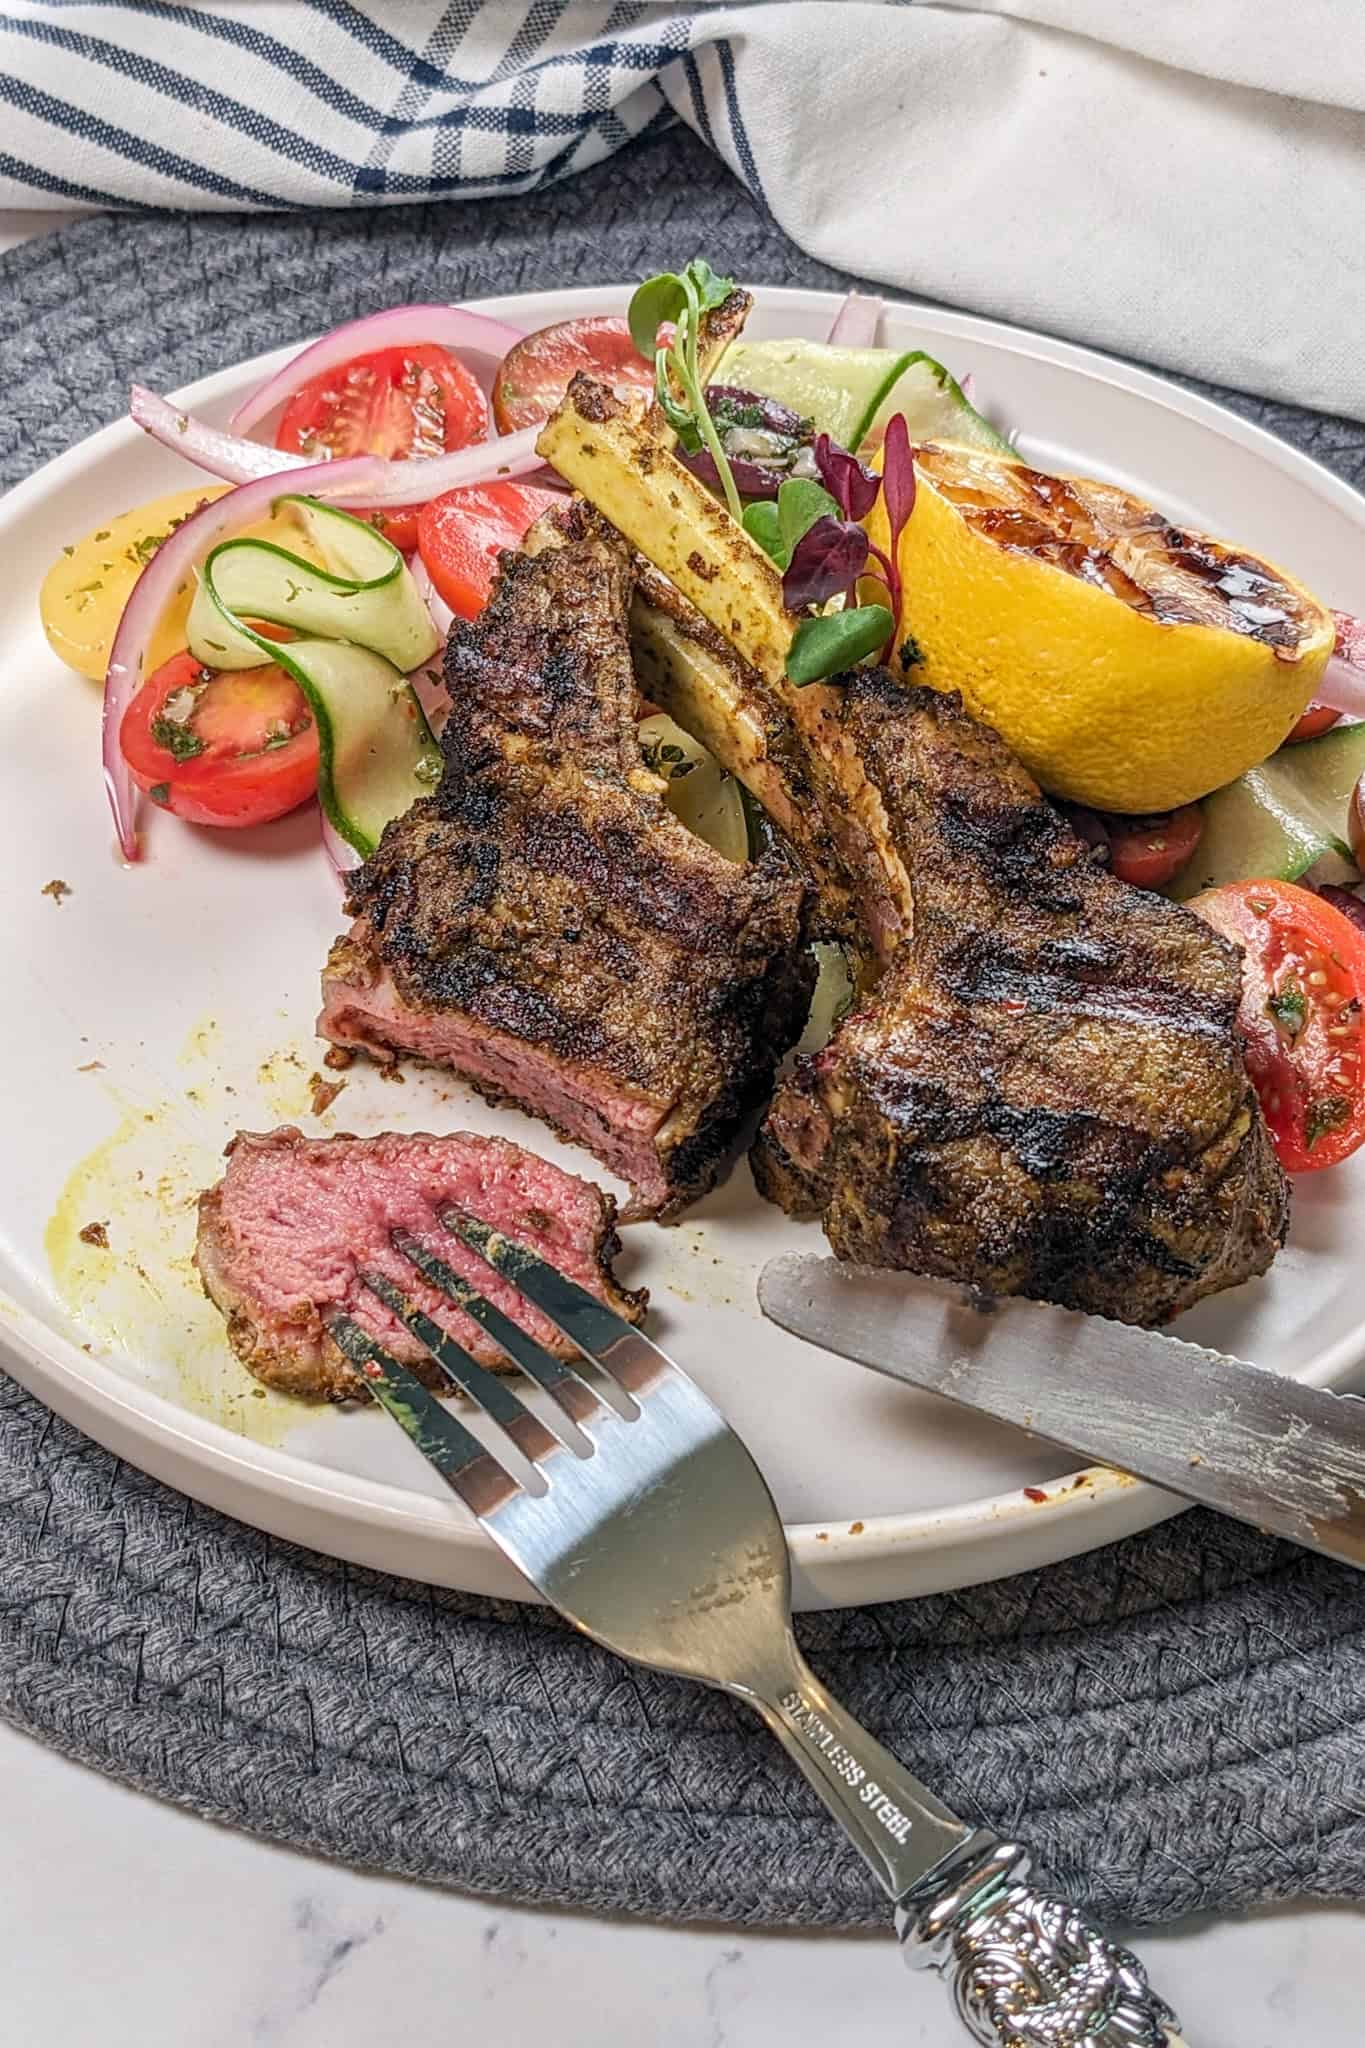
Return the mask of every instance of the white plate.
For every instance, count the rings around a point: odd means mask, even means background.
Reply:
[[[263,1394],[231,1356],[189,1265],[194,1201],[234,1128],[499,1130],[599,1179],[598,1166],[516,1113],[492,1111],[457,1082],[410,1070],[401,1088],[358,1065],[328,1115],[310,1116],[307,1082],[322,1049],[312,1035],[321,961],[342,920],[311,811],[258,833],[213,834],[153,814],[146,862],[130,871],[116,862],[100,779],[97,694],[47,653],[33,600],[51,558],[103,516],[196,479],[127,423],[117,423],[44,468],[0,504],[8,602],[0,628],[0,723],[10,899],[0,1094],[0,1318],[10,1370],[49,1405],[135,1464],[216,1507],[295,1541],[380,1569],[466,1589],[524,1596],[522,1584],[381,1414],[317,1412]],[[804,1346],[762,1321],[754,1305],[754,1273],[771,1252],[822,1241],[757,1198],[744,1168],[673,1230],[632,1229],[622,1269],[652,1287],[658,1334],[718,1399],[760,1458],[787,1520],[802,1605],[849,1604],[961,1586],[1054,1561],[1150,1525],[1174,1510],[1170,1497],[1112,1474],[1068,1475],[1065,1457]],[[1185,519],[1286,561],[1331,603],[1361,609],[1365,500],[1300,454],[1204,400],[1085,351],[964,316],[897,306],[888,315],[888,340],[923,347],[975,376],[984,408],[1023,431],[1024,451],[1045,465],[1111,476]],[[1292,1241],[1269,1277],[1199,1307],[1180,1331],[1321,1383],[1342,1383],[1365,1353],[1357,1250],[1365,1155],[1297,1186]],[[491,301],[486,310],[523,326],[624,307],[624,286]],[[753,332],[824,334],[836,302],[826,293],[762,290]],[[288,350],[194,384],[183,400],[215,421]],[[108,1219],[110,1252],[81,1245],[79,1227]],[[40,891],[58,876],[73,890],[60,905]]]

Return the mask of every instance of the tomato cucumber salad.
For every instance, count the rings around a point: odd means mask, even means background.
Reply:
[[[799,620],[787,673],[796,689],[877,658],[908,684],[958,689],[971,712],[993,725],[1120,879],[1184,899],[1243,949],[1246,1055],[1282,1164],[1293,1173],[1332,1165],[1365,1141],[1365,903],[1353,892],[1365,865],[1365,623],[1329,609],[1275,564],[1170,523],[1113,485],[1037,473],[975,402],[974,383],[921,352],[882,345],[880,301],[850,294],[826,339],[731,340],[704,370],[678,337],[728,283],[699,263],[642,287],[620,316],[566,320],[529,334],[471,310],[436,304],[399,307],[338,327],[264,380],[222,430],[135,386],[132,419],[187,465],[183,489],[110,518],[64,548],[41,588],[48,642],[68,666],[103,686],[104,777],[123,856],[138,860],[143,802],[201,827],[259,827],[317,799],[326,849],[341,870],[369,856],[386,824],[439,779],[443,644],[454,623],[482,611],[503,550],[515,549],[566,489],[537,453],[537,437],[580,372],[662,412],[679,433],[678,451],[783,572],[784,602]],[[737,782],[641,693],[640,746],[676,815],[731,859],[749,858],[767,827]]]

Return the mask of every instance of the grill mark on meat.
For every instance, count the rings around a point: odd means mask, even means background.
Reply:
[[[971,933],[944,950],[941,963],[944,984],[956,1000],[966,1005],[983,1002],[1015,1007],[1036,1013],[1091,1017],[1218,1037],[1226,1033],[1225,1007],[1211,995],[1166,982],[1135,983],[1120,949],[1087,941],[1044,941],[1031,961],[992,936]]]
[[[802,1028],[813,972],[802,934],[807,888],[780,857],[736,866],[690,835],[665,808],[663,781],[646,767],[635,730],[637,694],[624,630],[633,574],[625,545],[583,506],[563,514],[559,533],[538,529],[534,553],[504,557],[493,598],[479,621],[454,629],[446,663],[452,711],[444,733],[442,784],[392,825],[350,886],[351,933],[334,947],[324,977],[323,1035],[385,1055],[404,1052],[454,1067],[493,1099],[512,1100],[595,1152],[636,1189],[633,1213],[674,1214],[715,1180],[748,1117],[767,1098],[777,1061]]]
[[[957,700],[860,670],[844,680],[842,717],[851,743],[876,787],[915,889],[911,927],[877,982],[816,1057],[801,1059],[777,1094],[752,1156],[758,1187],[795,1214],[819,1214],[839,1256],[934,1273],[995,1294],[1026,1293],[1133,1322],[1161,1323],[1202,1296],[1266,1270],[1287,1231],[1288,1192],[1244,1067],[1236,1026],[1241,966],[1235,951],[1184,909],[1113,880],[994,734],[968,719]]]

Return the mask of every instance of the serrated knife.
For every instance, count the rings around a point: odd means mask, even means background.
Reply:
[[[1365,1399],[1313,1387],[1168,1335],[1018,1298],[972,1303],[961,1287],[905,1273],[866,1268],[812,1255],[787,1255],[770,1260],[759,1277],[758,1298],[765,1316],[805,1340],[921,1390],[933,1392],[1274,1534],[1365,1570]]]

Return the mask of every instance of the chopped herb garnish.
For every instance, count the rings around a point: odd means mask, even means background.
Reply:
[[[150,723],[150,734],[155,744],[169,752],[178,763],[193,759],[204,752],[206,743],[188,724],[163,715],[157,715]]]
[[[1345,1124],[1350,1114],[1350,1100],[1342,1095],[1329,1095],[1316,1098],[1309,1104],[1305,1119],[1305,1147],[1310,1150],[1319,1138]]]
[[[645,765],[663,779],[669,781],[681,779],[692,772],[699,764],[686,756],[682,748],[673,743],[656,740],[645,744],[642,750]]]
[[[913,635],[906,634],[899,651],[899,659],[903,673],[907,673],[914,667],[923,663],[925,658],[922,650]]]
[[[72,545],[68,545],[63,548],[63,555],[69,558],[73,556],[76,548]]]
[[[107,540],[110,536],[110,530],[103,529],[96,532],[93,537],[96,542]]]
[[[152,785],[148,791],[150,798],[159,805],[165,806],[169,803],[170,789],[169,783],[163,782]]]
[[[1299,1035],[1305,1024],[1307,1012],[1306,1001],[1302,990],[1291,981],[1280,990],[1271,994],[1267,1001],[1267,1009],[1280,1027],[1291,1040]]]

